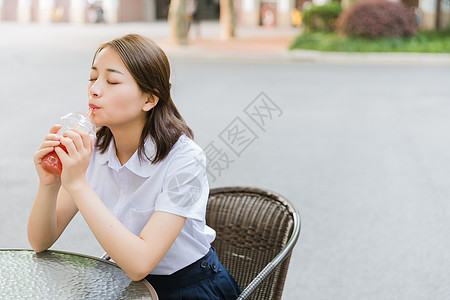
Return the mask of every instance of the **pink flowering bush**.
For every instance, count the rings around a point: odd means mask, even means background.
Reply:
[[[367,0],[356,3],[346,10],[342,12],[337,21],[337,31],[341,34],[356,37],[362,37],[371,39],[384,38],[399,38],[409,36],[417,35],[417,23],[414,14],[405,5],[400,2],[393,2],[385,0]]]

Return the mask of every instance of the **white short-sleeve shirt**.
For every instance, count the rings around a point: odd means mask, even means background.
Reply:
[[[125,164],[121,165],[116,155],[114,141],[111,142],[107,150],[102,154],[95,149],[86,175],[88,182],[110,211],[135,235],[139,235],[154,211],[163,211],[186,217],[186,221],[179,235],[162,260],[151,273],[155,275],[169,275],[198,260],[208,252],[211,244],[215,237],[215,231],[206,225],[205,220],[206,206],[209,193],[209,188],[206,172],[206,156],[201,148],[186,136],[182,135],[175,144],[168,155],[163,161],[153,164],[148,159],[140,160],[136,152]],[[155,153],[155,145],[150,137],[145,144],[145,150],[148,157],[153,157]]]

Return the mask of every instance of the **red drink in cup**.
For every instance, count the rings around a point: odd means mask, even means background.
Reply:
[[[86,132],[93,136],[95,135],[96,128],[95,123],[91,120],[90,115],[92,111],[91,109],[86,115],[79,113],[71,113],[62,117],[61,120],[61,128],[57,134],[61,136],[66,131],[69,129],[78,129]],[[48,154],[42,159],[41,164],[42,168],[47,172],[59,177],[61,176],[62,168],[62,164],[58,156],[54,150]],[[61,144],[58,146],[67,152],[66,148]]]
[[[42,168],[47,172],[59,177],[61,176],[62,168],[62,164],[58,156],[55,151],[53,151],[48,154],[42,159],[41,164]],[[60,147],[67,152],[66,148],[62,145],[58,146]]]

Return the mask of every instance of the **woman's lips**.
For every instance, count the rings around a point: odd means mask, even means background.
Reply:
[[[89,104],[89,106],[92,110],[93,113],[97,110],[100,108],[95,105],[91,104]]]

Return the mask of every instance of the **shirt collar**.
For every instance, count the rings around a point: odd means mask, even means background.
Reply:
[[[147,158],[140,160],[138,154],[137,150],[130,159],[123,165],[121,165],[117,157],[114,143],[114,139],[112,139],[107,149],[102,155],[100,152],[97,161],[98,164],[103,165],[107,163],[108,167],[116,171],[118,171],[123,168],[126,168],[137,175],[141,177],[149,177],[156,172],[157,167],[158,163],[156,165],[151,163]],[[151,159],[156,153],[156,147],[152,138],[147,136],[145,143],[145,152]]]

